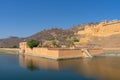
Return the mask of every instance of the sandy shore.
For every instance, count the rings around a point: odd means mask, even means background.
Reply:
[[[19,48],[0,48],[0,54],[18,54]]]

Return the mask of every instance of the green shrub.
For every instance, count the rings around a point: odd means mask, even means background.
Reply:
[[[19,48],[17,47],[19,46],[16,45],[12,46],[12,48]]]
[[[27,44],[30,48],[37,47],[39,45],[39,41],[35,40],[31,40],[27,42]]]
[[[55,39],[52,37],[50,37],[46,40],[51,41]]]
[[[79,40],[78,39],[74,39],[74,42],[79,42]]]
[[[57,44],[58,43],[54,40],[52,40],[52,45],[56,46]]]

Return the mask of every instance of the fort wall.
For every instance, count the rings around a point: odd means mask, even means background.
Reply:
[[[84,53],[80,50],[82,49],[77,49],[63,48],[43,48],[39,47],[41,48],[37,47],[39,48],[34,48],[32,49],[28,47],[26,42],[21,42],[20,45],[20,52],[26,54],[26,55],[30,55],[40,57],[48,58],[53,59],[57,59],[57,60],[62,59],[77,58],[84,57],[86,56],[82,54]],[[99,54],[103,52],[100,52],[103,50],[99,49],[95,50],[90,49],[90,53],[92,51],[91,55]]]
[[[116,20],[112,21],[104,21],[100,23],[97,25],[87,26],[89,25],[85,26],[84,30],[80,31],[78,31],[77,35],[83,35],[84,33],[85,37],[84,37],[79,40],[81,41],[74,44],[80,44],[88,42],[89,39],[94,36],[101,37],[106,37],[116,34],[120,34],[120,21],[119,20]]]
[[[54,59],[62,59],[73,58],[82,57],[82,53],[80,49],[69,49],[55,48],[36,48],[30,49],[32,48],[27,47],[27,43],[26,42],[22,42],[21,44],[20,42],[20,52],[25,54],[30,55],[42,57]]]

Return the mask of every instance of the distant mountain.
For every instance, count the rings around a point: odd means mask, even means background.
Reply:
[[[22,39],[24,38],[12,37],[8,37],[10,38],[0,39],[0,47],[3,48],[15,48],[19,46],[19,44],[18,43],[24,40]]]
[[[91,25],[100,24],[98,22],[94,22],[94,23],[83,24],[75,25],[68,29],[55,28],[51,28],[49,29],[43,30],[31,36],[24,38],[15,37],[11,37],[3,39],[0,39],[0,47],[10,47],[15,48],[13,47],[18,47],[20,42],[25,41],[31,40],[32,39],[42,41],[43,43],[47,41],[53,40],[57,40],[57,42],[59,42],[61,44],[69,44],[67,45],[71,44],[71,43],[73,39],[74,37],[75,39],[75,37],[74,33],[78,32],[80,30],[85,29],[83,28],[87,25]]]

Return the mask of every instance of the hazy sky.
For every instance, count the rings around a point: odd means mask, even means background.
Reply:
[[[113,19],[120,19],[120,0],[0,0],[0,38],[4,38],[10,36],[15,36],[24,37],[29,36],[41,30],[46,29],[52,27],[68,28],[72,26],[73,25],[78,24],[91,22],[100,21],[108,19],[112,20]]]

